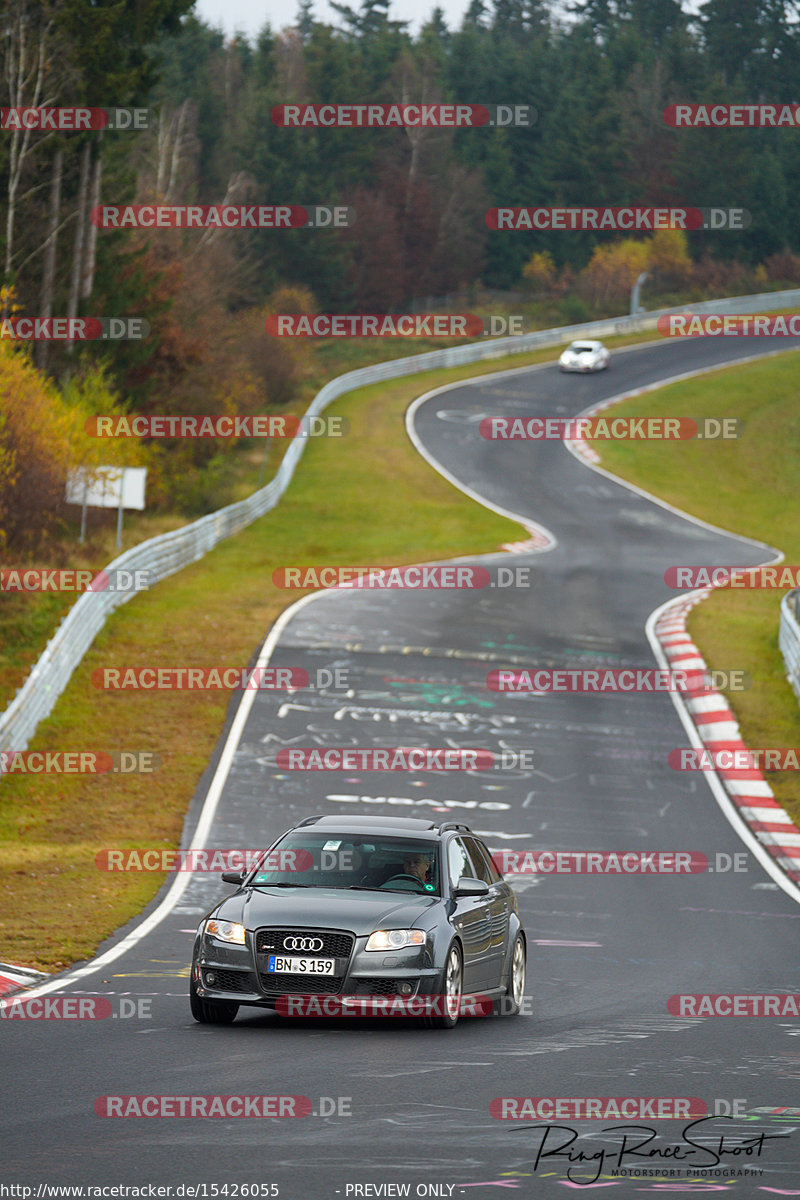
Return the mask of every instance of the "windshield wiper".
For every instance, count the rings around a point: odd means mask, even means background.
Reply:
[[[270,883],[262,881],[258,882],[255,881],[248,886],[281,888],[287,887],[298,888],[306,888],[312,886],[304,883],[294,882],[278,882]]]

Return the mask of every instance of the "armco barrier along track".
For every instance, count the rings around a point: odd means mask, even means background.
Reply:
[[[780,613],[779,644],[787,670],[787,678],[800,701],[800,622],[800,590],[795,589],[787,594],[782,600]]]

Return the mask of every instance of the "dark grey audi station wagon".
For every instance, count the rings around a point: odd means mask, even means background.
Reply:
[[[238,889],[211,910],[196,932],[190,982],[191,1015],[201,1023],[230,1024],[242,1005],[272,1009],[285,1015],[413,1015],[434,1028],[452,1028],[463,1013],[495,1011],[515,1016],[521,1009],[525,985],[526,941],[514,893],[498,871],[485,844],[463,823],[366,816],[311,816],[284,834],[248,873],[226,872],[221,878]],[[480,1008],[469,1007],[470,998],[480,998]]]

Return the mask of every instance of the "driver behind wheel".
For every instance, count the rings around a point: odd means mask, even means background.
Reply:
[[[424,884],[429,882],[430,864],[429,856],[421,853],[408,853],[404,859],[403,868],[405,874],[412,875],[416,877]]]

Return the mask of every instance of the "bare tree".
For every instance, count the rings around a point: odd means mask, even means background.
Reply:
[[[84,246],[87,240],[89,176],[91,161],[91,144],[87,139],[82,148],[81,157],[75,230],[74,234],[72,266],[67,304],[67,317],[72,320],[77,316],[77,312],[84,267]],[[70,354],[74,344],[70,339],[65,347]]]
[[[195,125],[196,121],[195,105],[191,100],[184,100],[176,111],[170,112],[165,108],[160,111],[156,135],[156,154],[155,191],[159,201],[168,204],[174,200],[180,185],[186,181],[182,178],[188,163],[193,160],[196,149]]]
[[[399,57],[392,72],[391,84],[396,103],[404,106],[409,104],[428,105],[441,103],[441,93],[437,84],[435,64],[425,55],[420,62],[405,49]],[[406,126],[405,131],[411,147],[411,155],[406,178],[405,217],[409,217],[414,194],[421,177],[423,152],[429,150],[431,158],[438,152],[443,162],[452,140],[451,130],[421,125]]]
[[[276,38],[273,51],[276,65],[277,93],[287,101],[296,102],[303,100],[308,92],[305,51],[302,37],[297,29],[290,27],[282,29]],[[227,64],[232,58],[228,51],[226,65],[226,101],[229,101],[229,90],[227,78],[228,71]]]
[[[80,292],[81,298],[89,299],[93,291],[96,260],[97,226],[91,222],[90,217],[91,211],[100,206],[102,173],[102,154],[101,150],[102,130],[98,133],[97,150],[93,165],[85,237],[86,241]]]
[[[42,318],[47,319],[52,316],[55,281],[57,239],[58,232],[62,181],[63,177],[63,148],[59,147],[54,156],[46,240],[44,246],[44,259],[39,309]],[[49,345],[46,340],[41,340],[36,343],[36,363],[39,370],[46,371]]]
[[[27,0],[17,0],[6,7],[3,34],[3,75],[4,89],[10,108],[46,107],[54,103],[56,95],[45,95],[46,88],[53,85],[50,76],[53,20],[38,21],[30,14]],[[15,227],[20,185],[27,162],[35,147],[39,147],[53,135],[47,134],[34,140],[32,128],[11,127],[9,131],[9,160],[7,190],[6,243],[4,266],[4,281],[9,283],[13,265],[15,245]]]

